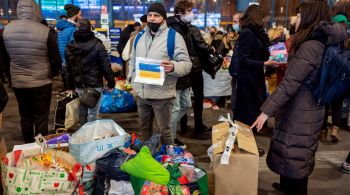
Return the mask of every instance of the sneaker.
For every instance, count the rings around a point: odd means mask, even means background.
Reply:
[[[174,144],[177,146],[181,147],[182,149],[186,149],[187,146],[181,141],[177,138],[174,139]]]
[[[350,174],[350,164],[346,162],[343,162],[341,168],[339,170],[344,173],[349,174]]]

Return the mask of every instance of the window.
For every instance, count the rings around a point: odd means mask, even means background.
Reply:
[[[42,13],[45,19],[52,19],[59,18],[60,15],[65,15],[66,13],[64,9],[64,5],[71,3],[71,0],[41,0],[41,3]]]
[[[95,26],[99,27],[100,25],[101,4],[100,0],[74,0],[74,5],[75,5],[81,8],[82,17],[94,21],[93,24],[95,23]]]
[[[147,12],[147,9],[150,1],[144,0],[139,1],[137,0],[112,0],[113,10],[113,16],[114,20],[127,21],[127,20],[134,21],[136,17],[137,18],[138,18]]]

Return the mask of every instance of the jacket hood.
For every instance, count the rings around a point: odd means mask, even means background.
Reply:
[[[311,36],[311,39],[320,39],[326,43],[327,44],[334,44],[343,41],[348,37],[347,33],[347,29],[342,25],[339,23],[334,23],[334,24],[327,22],[321,22],[319,26]]]
[[[69,27],[74,27],[75,29],[76,25],[71,22],[68,21],[63,19],[59,19],[57,22],[56,26],[58,30],[62,31],[63,30]]]
[[[190,25],[180,20],[179,17],[175,16],[171,16],[166,19],[166,22],[169,27],[172,27],[181,29],[182,32],[186,33],[188,30],[189,26]]]
[[[74,34],[75,40],[72,44],[68,44],[67,47],[74,55],[84,56],[90,52],[96,45],[100,40],[95,37],[93,32],[86,33],[87,34],[81,33],[78,35],[77,30]],[[91,38],[91,33],[92,33],[92,37]],[[82,35],[83,34],[85,35]]]
[[[20,20],[25,19],[34,21],[39,22],[41,21],[42,17],[40,6],[32,0],[19,0],[17,6],[17,18]]]

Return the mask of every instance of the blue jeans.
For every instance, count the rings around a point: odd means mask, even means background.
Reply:
[[[172,112],[172,126],[174,140],[176,138],[177,126],[178,121],[187,113],[187,109],[193,106],[192,105],[190,94],[190,88],[186,88],[188,89],[181,90],[177,90],[176,93],[176,98],[173,103]]]
[[[101,102],[102,94],[99,100],[94,108],[89,108],[86,106],[80,103],[79,110],[80,126],[84,125],[85,123],[97,120],[99,113]],[[84,91],[84,89],[82,88],[76,88],[76,92],[77,92],[79,97],[81,97],[83,95]],[[102,88],[100,87],[96,88],[93,88],[102,93]]]

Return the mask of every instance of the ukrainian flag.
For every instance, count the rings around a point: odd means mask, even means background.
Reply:
[[[140,77],[152,79],[160,79],[161,77],[160,70],[160,66],[158,65],[154,65],[150,64],[140,63],[139,66],[139,71]]]

